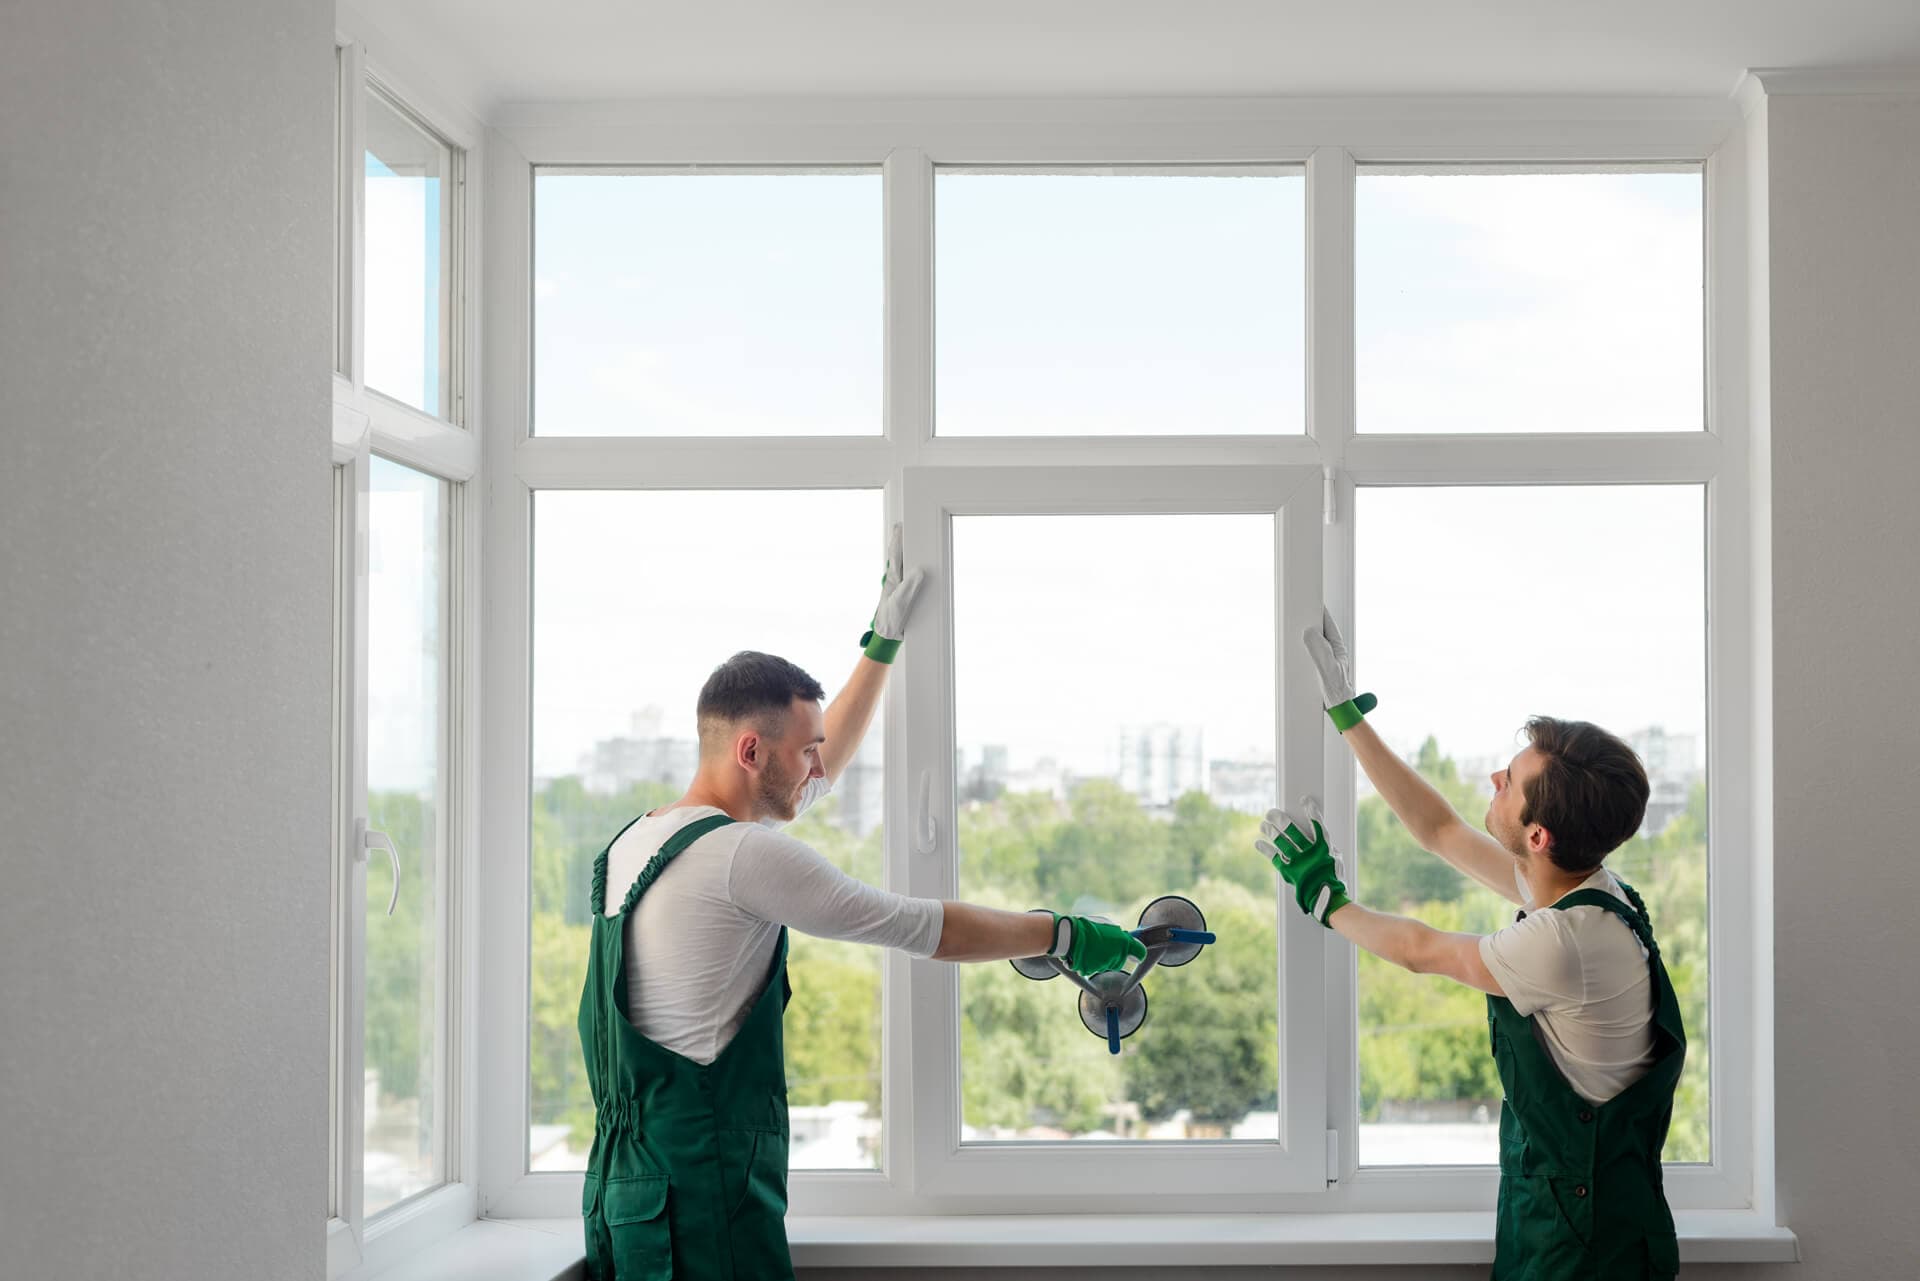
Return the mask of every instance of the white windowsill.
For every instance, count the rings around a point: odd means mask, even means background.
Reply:
[[[1484,1264],[1492,1262],[1492,1212],[1270,1216],[982,1216],[790,1218],[789,1235],[797,1268],[1059,1266],[1150,1266]],[[475,1281],[576,1281],[583,1276],[581,1224],[576,1219],[480,1220],[380,1275],[380,1281],[419,1281],[455,1275]],[[1677,1212],[1682,1262],[1790,1263],[1799,1260],[1797,1240],[1790,1229],[1762,1222],[1748,1212]]]

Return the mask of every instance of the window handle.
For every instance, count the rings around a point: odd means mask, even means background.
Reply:
[[[920,781],[918,801],[918,813],[915,823],[915,849],[919,854],[928,855],[934,853],[937,847],[938,829],[932,806],[932,783],[931,770],[923,770]]]
[[[388,853],[392,870],[392,890],[385,914],[390,917],[395,909],[400,886],[401,871],[396,848],[392,840],[386,833],[369,827],[366,820],[362,819],[357,821],[362,835],[354,855],[357,861],[366,862],[368,851],[376,847],[383,847]]]

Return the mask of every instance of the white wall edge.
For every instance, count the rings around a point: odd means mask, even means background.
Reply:
[[[1756,90],[1769,97],[1787,96],[1878,95],[1920,95],[1920,67],[1842,68],[1750,68],[1735,91],[1743,110],[1751,110],[1750,97]]]

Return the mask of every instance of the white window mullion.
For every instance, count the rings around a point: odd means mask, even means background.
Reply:
[[[1308,429],[1320,452],[1323,604],[1351,631],[1353,594],[1354,485],[1343,466],[1354,435],[1354,159],[1343,147],[1321,147],[1307,162],[1307,357]],[[1335,948],[1330,955],[1326,987],[1326,1056],[1328,1127],[1335,1134],[1329,1181],[1345,1181],[1357,1170],[1359,1108],[1358,1077],[1357,961],[1354,948]],[[1323,731],[1321,752],[1326,820],[1335,849],[1354,850],[1355,762],[1337,734]],[[1295,646],[1294,632],[1285,632],[1281,643]]]
[[[1724,443],[1709,432],[1698,433],[1462,436],[1406,436],[1356,435],[1346,443],[1343,467],[1361,484],[1443,484],[1707,483],[1719,472]]]
[[[901,476],[925,456],[933,435],[933,239],[934,233],[933,164],[923,150],[905,147],[889,154],[883,165],[885,330],[884,409],[888,457],[885,504],[888,525],[908,519]],[[917,1073],[911,1036],[910,973],[917,962],[897,950],[883,957],[881,1001],[883,1142],[880,1180],[799,1179],[793,1188],[794,1204],[800,1212],[871,1212],[910,1206],[916,1175],[915,1129]],[[906,680],[897,672],[886,695],[886,872],[888,889],[910,893],[916,856],[912,806],[918,787],[901,785],[910,778]],[[910,670],[919,645],[938,651],[946,634],[939,624],[918,623],[901,672]]]

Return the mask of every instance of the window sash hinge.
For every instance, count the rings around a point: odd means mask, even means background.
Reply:
[[[1328,1129],[1325,1134],[1325,1178],[1328,1186],[1335,1186],[1340,1182],[1340,1159],[1339,1134],[1338,1130]]]

